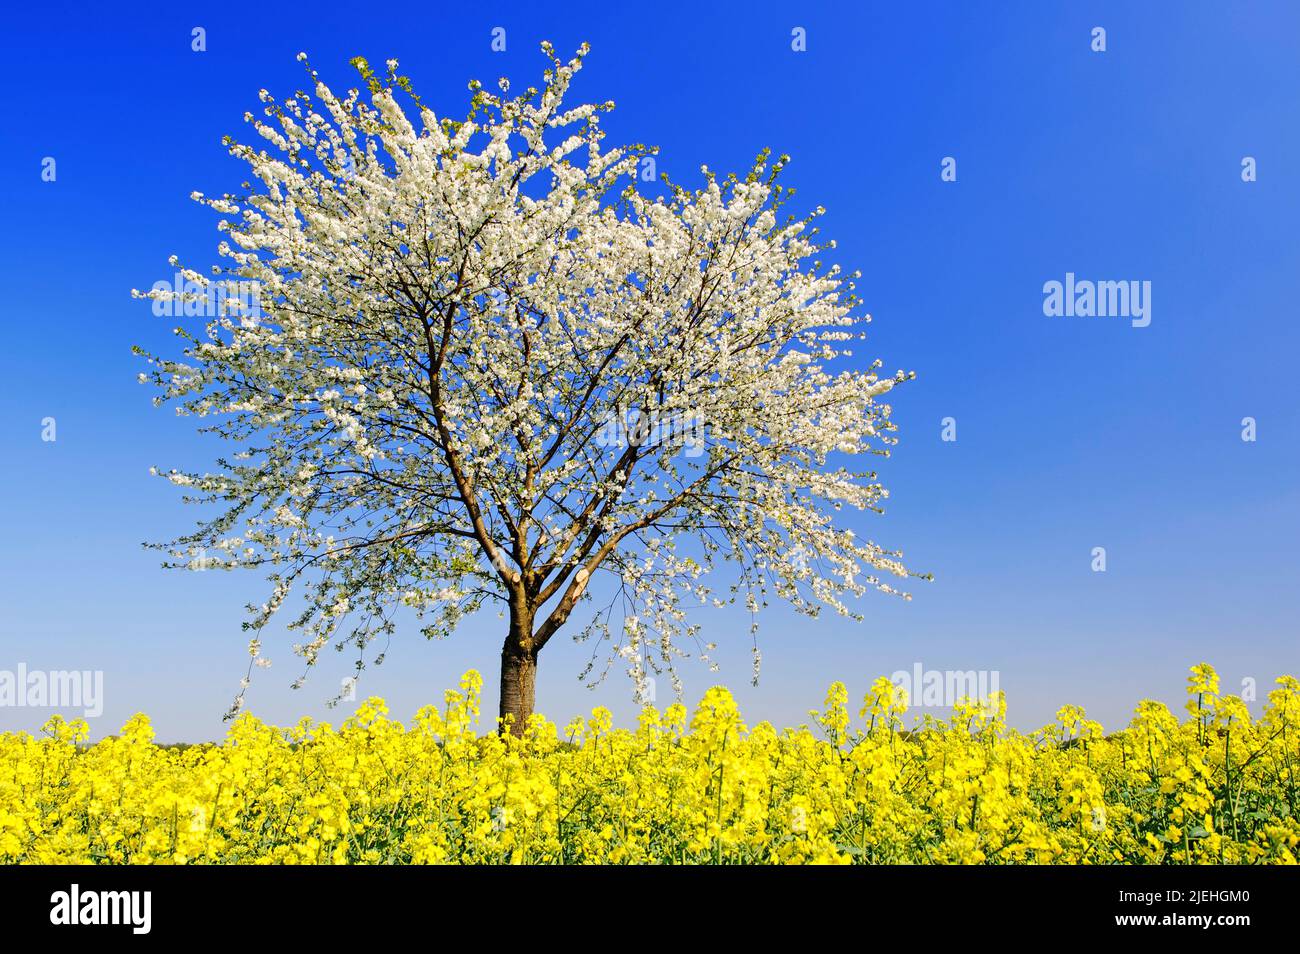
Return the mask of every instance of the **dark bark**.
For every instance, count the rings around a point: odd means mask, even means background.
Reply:
[[[500,679],[500,702],[499,713],[501,718],[510,720],[509,731],[516,736],[522,736],[528,717],[534,712],[537,653],[529,649],[513,646],[508,641],[502,652]]]
[[[499,715],[501,719],[510,718],[510,732],[516,736],[522,736],[528,717],[534,713],[537,662],[540,651],[559,628],[566,622],[585,589],[589,571],[584,567],[577,572],[558,604],[541,623],[537,625],[538,606],[546,597],[524,587],[518,587],[510,599],[510,628],[502,650],[501,662]]]
[[[517,737],[523,734],[527,720],[534,712],[538,648],[533,637],[533,613],[525,600],[517,595],[511,606],[509,631],[501,653],[499,715],[502,720],[509,719],[509,732]],[[500,731],[507,731],[503,720]]]

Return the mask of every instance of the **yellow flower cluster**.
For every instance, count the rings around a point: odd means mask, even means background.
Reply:
[[[1127,729],[1108,736],[1076,706],[1061,709],[1056,723],[1028,735],[1006,727],[1004,699],[960,705],[943,721],[931,715],[905,727],[907,703],[900,689],[882,678],[868,692],[854,727],[845,686],[836,682],[810,726],[779,732],[766,722],[748,729],[727,689],[711,688],[690,717],[683,706],[643,710],[637,730],[613,730],[608,709],[570,723],[563,733],[536,715],[522,739],[478,732],[481,677],[471,671],[440,707],[426,707],[408,727],[389,719],[382,700],[370,699],[339,727],[307,721],[285,731],[241,715],[222,744],[170,749],[153,744],[149,721],[136,715],[118,736],[87,747],[85,723],[51,719],[46,736],[0,735],[0,862],[81,863],[1294,863],[1300,852],[1300,682],[1284,676],[1256,722],[1239,698],[1220,694],[1214,670],[1204,665],[1192,669],[1186,719],[1159,703],[1144,701]]]

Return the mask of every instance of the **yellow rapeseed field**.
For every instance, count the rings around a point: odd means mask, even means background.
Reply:
[[[1064,706],[1054,723],[1028,735],[1006,727],[1004,700],[958,706],[949,719],[906,720],[907,702],[886,678],[876,681],[852,722],[845,685],[835,682],[809,727],[778,731],[766,722],[748,728],[726,688],[710,689],[692,715],[681,705],[643,711],[636,731],[612,729],[608,709],[571,722],[563,731],[536,715],[523,739],[484,733],[479,725],[480,676],[469,672],[441,707],[426,707],[408,727],[389,718],[382,700],[370,699],[339,727],[307,721],[284,730],[241,715],[221,745],[160,748],[144,715],[133,717],[118,736],[86,747],[86,723],[51,719],[44,736],[0,735],[0,861],[31,863],[1060,863],[1075,864],[1296,863],[1300,838],[1296,776],[1300,768],[1300,681],[1281,677],[1256,722],[1238,697],[1220,694],[1214,669],[1204,664],[1192,670],[1185,718],[1154,701],[1141,702],[1129,727],[1109,736],[1078,707]]]

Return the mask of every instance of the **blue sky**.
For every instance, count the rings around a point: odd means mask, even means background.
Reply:
[[[169,253],[191,264],[212,261],[218,233],[188,193],[235,191],[245,174],[220,146],[264,86],[283,95],[301,86],[300,49],[335,89],[355,84],[348,58],[396,59],[439,113],[461,111],[469,78],[538,82],[543,38],[565,51],[592,44],[574,99],[617,102],[609,138],[659,144],[661,170],[693,186],[700,166],[742,170],[764,145],[794,157],[787,176],[803,202],[828,208],[823,224],[875,319],[865,354],[919,374],[893,401],[902,443],[880,471],[893,496],[886,516],[860,520],[861,529],[937,577],[906,604],[873,593],[859,601],[868,621],[804,620],[777,610],[763,620],[764,679],[750,687],[746,620],[720,611],[703,618],[722,671],[683,664],[688,703],[717,681],[733,687],[748,718],[796,724],[838,678],[857,699],[875,676],[903,669],[998,671],[1014,724],[1033,728],[1069,701],[1116,727],[1144,695],[1179,703],[1188,665],[1210,660],[1231,692],[1253,677],[1262,697],[1277,674],[1300,672],[1300,417],[1296,375],[1300,289],[1300,8],[1286,3],[941,3],[813,5],[646,4],[495,4],[486,9],[395,3],[372,7],[360,23],[344,7],[234,4],[10,11],[2,41],[11,115],[1,131],[6,347],[0,350],[0,515],[10,535],[0,554],[0,669],[103,669],[106,702],[94,734],[112,732],[135,710],[150,713],[162,740],[214,738],[247,661],[242,606],[266,594],[254,575],[165,572],[140,544],[189,530],[195,515],[146,470],[210,461],[218,449],[150,401],[130,346],[164,347],[169,325],[128,294],[170,276]],[[402,632],[360,685],[405,718],[474,666],[486,673],[490,713],[503,624],[491,614],[438,645]],[[257,673],[247,701],[254,714],[279,722],[324,715],[348,660],[329,657],[300,691],[283,629],[265,637],[277,666]],[[576,682],[590,650],[557,638],[541,657],[538,708],[560,721],[600,703],[631,720],[630,684],[617,672],[593,692]],[[1070,272],[1082,279],[1150,281],[1152,322],[1043,315],[1043,285]],[[0,730],[39,728],[49,710],[0,706]],[[942,158],[956,158],[957,181],[940,181]],[[940,440],[943,418],[956,418],[957,441]],[[207,51],[191,51],[193,27],[206,29]],[[1257,182],[1241,181],[1245,156],[1257,160]],[[44,417],[57,419],[57,441],[40,439]],[[495,26],[506,28],[506,52],[489,48]],[[1107,571],[1093,572],[1093,547],[1106,547]],[[1106,52],[1090,49],[1095,26],[1106,28]],[[41,181],[43,158],[56,159],[57,180]],[[1257,441],[1241,440],[1246,416],[1257,419]],[[793,28],[806,29],[807,50],[791,50]]]

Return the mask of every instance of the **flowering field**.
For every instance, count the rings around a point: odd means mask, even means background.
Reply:
[[[440,707],[427,707],[407,727],[388,718],[383,702],[370,699],[339,727],[307,722],[282,730],[241,715],[221,745],[159,748],[145,716],[134,716],[118,737],[84,747],[85,723],[51,719],[46,736],[0,735],[0,862],[144,863],[1085,863],[1295,863],[1300,847],[1296,776],[1300,768],[1300,681],[1283,676],[1257,722],[1237,696],[1220,695],[1215,671],[1204,665],[1192,668],[1186,716],[1179,718],[1161,703],[1142,701],[1128,729],[1108,736],[1076,706],[1063,707],[1055,723],[1029,735],[1005,727],[1005,703],[959,706],[949,719],[906,720],[906,701],[888,680],[877,680],[852,723],[845,686],[836,682],[809,727],[778,732],[765,722],[748,729],[727,689],[711,688],[692,715],[681,705],[645,710],[636,731],[614,730],[606,709],[561,731],[536,715],[524,739],[479,734],[479,674],[470,672]]]

